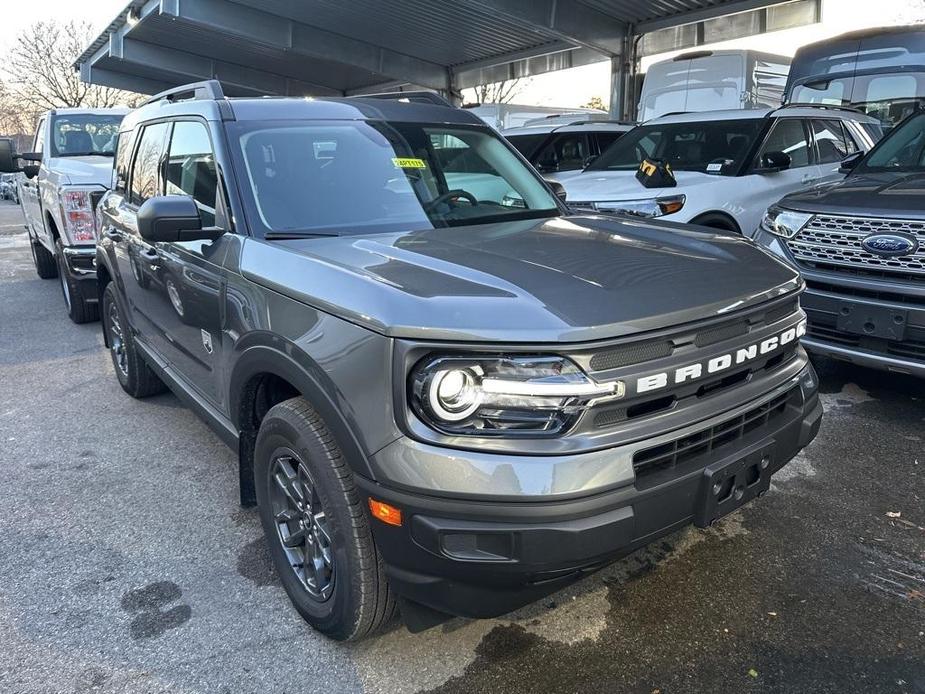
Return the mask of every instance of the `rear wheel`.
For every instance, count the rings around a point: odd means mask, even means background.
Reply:
[[[311,405],[302,398],[293,398],[271,408],[260,425],[255,448],[255,478],[259,512],[274,564],[286,591],[298,612],[318,631],[338,640],[356,640],[373,633],[395,614],[395,602],[387,583],[382,562],[372,536],[367,515],[348,466],[333,437]]]
[[[38,276],[43,279],[50,279],[58,276],[58,269],[54,254],[50,252],[39,242],[31,238],[30,233],[30,247],[35,268]]]
[[[117,378],[124,391],[135,398],[141,398],[164,392],[167,388],[138,352],[130,329],[121,312],[117,301],[114,284],[110,282],[105,288],[102,298],[102,315],[103,325],[110,348],[110,353]]]
[[[57,251],[56,256],[60,283],[67,311],[70,318],[74,323],[81,324],[99,320],[99,307],[97,302],[88,300],[84,293],[84,288],[81,282],[74,280],[68,273],[63,247],[59,239],[56,245]]]

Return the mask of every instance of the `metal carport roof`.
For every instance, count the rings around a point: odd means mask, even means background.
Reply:
[[[229,94],[342,95],[389,89],[409,83],[454,94],[461,88],[507,76],[539,73],[608,58],[619,68],[619,56],[627,55],[635,36],[660,28],[781,3],[777,0],[396,0],[132,0],[75,62],[86,81],[150,94],[184,82],[213,78],[220,80]]]

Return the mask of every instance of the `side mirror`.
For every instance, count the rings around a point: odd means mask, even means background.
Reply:
[[[21,160],[34,162],[39,163],[43,160],[43,152],[26,152],[19,155],[18,156]]]
[[[15,164],[14,145],[12,138],[0,138],[0,173],[12,173],[18,170]]]
[[[215,227],[203,229],[198,207],[191,196],[156,196],[143,203],[137,213],[138,231],[142,238],[151,243],[205,240],[215,240],[223,234],[224,230]]]
[[[841,173],[847,174],[854,170],[860,162],[864,155],[864,152],[856,152],[846,156],[841,162],[838,171]]]
[[[787,153],[780,151],[769,151],[761,154],[759,168],[759,173],[774,173],[789,169],[792,163],[791,157]]]
[[[40,170],[40,166],[37,164],[27,164],[22,166],[21,170],[28,179],[32,179],[36,177]]]
[[[547,184],[551,189],[555,196],[562,202],[566,202],[567,195],[565,187],[558,181],[550,179],[544,179]]]

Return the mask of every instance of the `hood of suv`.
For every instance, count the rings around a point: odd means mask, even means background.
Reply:
[[[577,176],[560,180],[566,189],[568,205],[579,205],[590,202],[651,199],[662,196],[684,193],[689,195],[691,190],[701,186],[715,185],[725,177],[693,171],[673,171],[678,186],[661,188],[646,188],[635,178],[635,171],[586,171]]]
[[[648,331],[732,312],[796,290],[801,282],[797,273],[744,238],[687,229],[680,225],[594,216],[559,218],[400,233],[266,242],[247,238],[240,259],[241,271],[248,279],[295,299],[387,335],[412,338],[520,342],[586,341]]]
[[[912,219],[925,219],[925,173],[894,173],[886,172],[874,174],[853,174],[843,180],[791,194],[783,198],[779,204],[785,208],[809,213],[854,215],[858,216]]]
[[[88,156],[57,157],[49,160],[46,164],[47,168],[62,177],[62,183],[74,185],[99,185],[107,188],[111,185],[113,172],[113,158],[108,156],[92,155]]]

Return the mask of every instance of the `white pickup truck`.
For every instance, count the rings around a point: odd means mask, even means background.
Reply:
[[[44,279],[59,277],[69,318],[76,323],[98,320],[98,301],[94,263],[97,230],[95,212],[96,204],[112,183],[113,159],[121,121],[129,108],[90,109],[78,108],[61,108],[47,112],[39,119],[31,152],[19,154],[24,174],[19,183],[19,195],[37,274]]]

